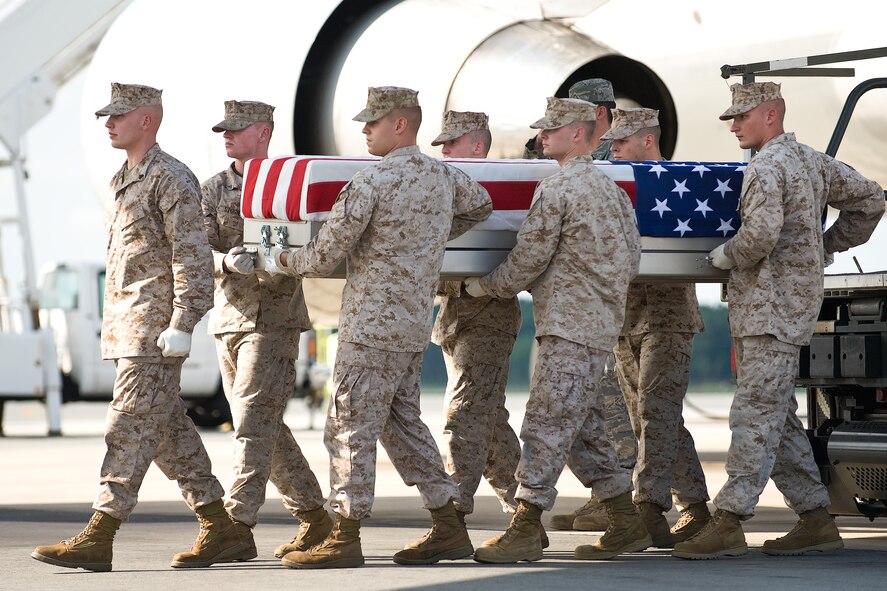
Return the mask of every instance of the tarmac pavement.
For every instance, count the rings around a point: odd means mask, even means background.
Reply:
[[[185,570],[168,568],[172,555],[189,547],[198,533],[195,518],[180,499],[177,487],[152,466],[145,480],[136,511],[115,539],[114,569],[110,574],[59,568],[29,558],[34,546],[53,543],[79,533],[91,514],[90,505],[97,491],[97,475],[103,453],[104,404],[78,403],[63,407],[61,438],[47,438],[43,408],[37,403],[9,403],[6,408],[5,438],[0,438],[0,590],[38,589],[93,590],[151,590],[173,585],[179,589],[277,589],[295,587],[366,590],[399,589],[683,589],[884,589],[887,572],[887,522],[845,517],[837,518],[847,548],[837,554],[796,557],[768,557],[759,551],[764,540],[786,533],[796,520],[772,484],[764,492],[755,518],[743,524],[751,551],[743,558],[690,562],[671,557],[667,550],[652,549],[597,563],[573,559],[573,547],[593,541],[598,533],[548,531],[552,543],[541,562],[512,565],[482,565],[467,559],[420,567],[397,566],[390,555],[425,532],[431,523],[414,488],[406,487],[380,447],[374,516],[365,521],[360,535],[367,562],[364,568],[311,571],[286,570],[272,554],[274,547],[293,538],[297,525],[283,508],[272,485],[255,534],[260,557],[250,562],[216,565],[208,569]],[[730,395],[690,395],[694,408],[685,410],[685,423],[696,439],[712,496],[725,480],[723,464],[730,438],[726,418]],[[298,401],[292,401],[285,417],[324,488],[328,480],[328,458],[322,442],[322,415],[314,418],[318,430],[309,430],[306,408]],[[508,520],[485,482],[478,493],[475,512],[467,520],[475,546],[505,530]],[[202,435],[223,486],[231,483],[231,434],[205,430]],[[588,493],[567,470],[558,483],[560,495],[553,513],[569,512],[586,501]],[[440,395],[424,395],[423,416],[441,446],[443,422]],[[513,424],[519,427],[527,393],[508,394]],[[673,523],[678,517],[673,510],[668,519]]]

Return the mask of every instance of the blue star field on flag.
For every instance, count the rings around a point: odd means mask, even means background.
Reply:
[[[652,237],[729,237],[735,234],[740,225],[738,206],[746,163],[736,162],[693,162],[648,161],[644,162],[623,162],[633,167],[636,189],[635,211],[641,235]]]

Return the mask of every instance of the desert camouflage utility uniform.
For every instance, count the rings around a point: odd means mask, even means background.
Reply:
[[[374,491],[377,440],[381,442],[405,483],[418,486],[425,508],[438,509],[459,496],[455,485],[444,470],[437,446],[419,414],[419,380],[422,357],[431,333],[431,314],[447,239],[458,236],[490,214],[493,208],[486,192],[462,172],[422,154],[415,145],[393,149],[378,164],[359,172],[341,192],[321,232],[302,249],[292,251],[288,272],[323,275],[331,272],[345,257],[347,264],[347,279],[343,295],[334,382],[325,431],[325,443],[331,457],[331,505],[338,514],[357,521],[370,515]]]
[[[101,493],[92,508],[124,521],[136,504],[139,487],[152,460],[168,478],[177,480],[185,501],[192,510],[222,498],[224,491],[211,472],[211,463],[192,421],[186,415],[178,386],[184,357],[163,357],[157,343],[159,334],[169,326],[190,334],[210,306],[212,289],[211,254],[201,220],[198,181],[185,165],[163,152],[156,143],[130,171],[125,164],[110,182],[115,198],[105,218],[109,233],[102,333],[102,358],[115,360],[117,375],[107,420],[105,439],[108,447],[101,470]]]
[[[283,421],[283,413],[295,387],[295,368],[300,332],[311,328],[299,278],[283,275],[253,274],[245,275],[227,271],[222,261],[230,249],[243,243],[243,219],[240,213],[240,198],[242,178],[232,165],[202,184],[202,206],[208,239],[213,251],[215,278],[214,306],[210,313],[209,332],[215,336],[224,389],[230,403],[235,427],[234,479],[226,506],[231,517],[252,527],[256,524],[258,511],[264,502],[266,487],[269,478],[281,494],[284,506],[295,516],[322,506],[324,498],[317,480],[289,428]]]

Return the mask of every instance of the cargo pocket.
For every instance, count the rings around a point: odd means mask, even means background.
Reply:
[[[330,399],[329,417],[345,423],[349,421],[370,422],[381,419],[384,415],[385,408],[382,379],[379,372],[370,368],[349,365],[339,367],[334,377],[335,389]]]
[[[144,260],[152,250],[152,238],[149,234],[148,217],[148,210],[146,206],[138,201],[124,206],[119,215],[120,231],[120,241],[119,262],[123,270],[118,277],[118,287],[122,288],[143,278],[140,271],[144,269]]]

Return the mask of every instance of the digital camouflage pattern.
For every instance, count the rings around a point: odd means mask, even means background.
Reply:
[[[626,193],[596,168],[590,156],[579,156],[568,161],[558,172],[539,183],[526,218],[517,235],[516,245],[502,264],[479,281],[481,288],[494,297],[511,297],[526,289],[532,289],[537,337],[555,336],[603,351],[612,350],[623,322],[628,285],[637,273],[641,253],[640,239],[631,203]]]
[[[605,132],[600,139],[623,139],[632,135],[645,128],[659,127],[658,110],[645,108],[634,108],[618,109],[612,110],[613,120],[610,129]]]
[[[704,327],[697,299],[695,284],[689,283],[644,283],[634,282],[629,286],[626,303],[626,313],[621,332],[621,336],[637,335],[656,332],[683,333],[695,334],[702,331]]]
[[[514,476],[520,455],[520,442],[508,422],[509,414],[505,406],[505,396],[510,356],[515,340],[516,331],[498,329],[482,323],[475,324],[470,320],[441,344],[449,378],[445,398],[445,428],[444,433],[448,451],[446,469],[458,487],[459,495],[455,502],[456,509],[465,513],[473,513],[473,500],[482,476],[486,477],[506,512],[514,512],[517,483]],[[485,308],[491,317],[497,316],[496,310],[503,310],[499,315],[507,329],[507,319],[521,316],[516,301],[473,297],[452,298],[448,305],[457,306],[477,300],[488,300]]]
[[[605,79],[599,78],[592,78],[590,79],[582,80],[575,83],[569,88],[568,93],[569,98],[574,98],[597,104],[602,103],[615,103],[615,98],[613,88],[611,82]]]
[[[745,113],[764,103],[782,98],[781,91],[781,84],[770,82],[756,82],[743,84],[738,83],[730,86],[732,97],[732,104],[719,118],[722,120],[729,120],[737,115]]]
[[[490,215],[492,206],[489,196],[483,188],[458,169],[422,154],[415,145],[393,150],[377,164],[358,172],[343,189],[319,233],[306,246],[291,251],[288,273],[327,275],[345,258],[347,262],[347,280],[344,288],[340,315],[339,342],[357,343],[388,351],[419,352],[426,348],[431,332],[432,309],[447,241],[458,236]]]
[[[242,181],[233,164],[201,185],[203,218],[209,242],[213,252],[215,279],[214,306],[210,313],[209,332],[216,335],[216,347],[225,392],[231,408],[234,427],[234,477],[226,507],[233,518],[250,526],[256,525],[258,512],[265,500],[266,486],[269,478],[281,494],[284,506],[294,515],[322,506],[324,499],[318,483],[289,428],[283,421],[283,414],[295,384],[295,361],[297,357],[300,332],[311,328],[299,277],[280,275],[231,273],[224,268],[223,259],[230,249],[243,244],[243,219],[240,214],[240,196]],[[270,116],[267,107],[249,106],[248,111],[225,113],[234,116]]]
[[[823,296],[823,252],[839,252],[867,241],[884,212],[884,196],[881,188],[847,166],[796,141],[793,133],[784,133],[768,141],[748,164],[740,199],[740,213],[743,223],[736,235],[725,244],[724,251],[735,263],[728,282],[729,318],[737,363],[737,389],[729,418],[733,434],[727,460],[728,480],[715,499],[715,506],[745,516],[750,515],[768,478],[772,477],[792,508],[799,512],[828,505],[828,494],[820,479],[808,440],[796,415],[797,402],[794,397],[794,377],[797,373],[799,346],[809,343]],[[841,213],[823,235],[821,216],[827,204]]]
[[[322,506],[325,500],[316,478],[289,428],[283,421],[284,412],[295,386],[294,352],[291,339],[281,342],[277,335],[267,335],[260,332],[232,332],[217,335],[216,345],[224,388],[231,407],[234,427],[234,477],[226,507],[231,517],[252,527],[256,524],[259,510],[265,501],[266,484],[270,479],[280,493],[285,507],[295,516]]]
[[[152,359],[122,358],[115,360],[116,374],[113,396],[108,413],[105,435],[106,451],[100,474],[100,492],[92,508],[125,522],[135,507],[145,474],[153,461],[170,480],[177,480],[186,504],[193,510],[222,498],[225,490],[211,472],[211,461],[181,399],[179,387],[183,358],[171,358],[158,362]]]
[[[611,150],[612,140],[604,139],[591,153],[591,155],[594,160],[612,160],[612,154]]]
[[[161,90],[147,86],[130,84],[112,83],[111,103],[94,113],[98,117],[125,114],[139,107],[156,106],[162,105]]]
[[[408,486],[417,486],[426,510],[440,508],[458,496],[457,488],[444,469],[438,448],[428,428],[420,417],[419,390],[422,352],[392,352],[340,340],[334,368],[333,384],[324,436],[324,442],[330,455],[330,504],[335,512],[349,519],[361,520],[370,516],[374,495],[377,441],[381,442],[400,476]]]
[[[203,219],[209,243],[213,253],[215,281],[214,304],[209,317],[209,334],[257,331],[267,335],[275,334],[280,351],[290,351],[295,358],[300,331],[310,330],[311,325],[301,286],[301,278],[278,274],[257,273],[246,275],[225,271],[222,261],[231,248],[243,245],[243,219],[240,212],[240,197],[243,177],[237,173],[232,165],[206,181],[201,185]]]
[[[516,498],[549,510],[553,507],[557,493],[556,486],[574,441],[581,437],[587,444],[585,453],[591,457],[586,486],[593,487],[596,495],[603,501],[631,490],[631,469],[619,465],[613,443],[604,430],[603,407],[598,385],[609,352],[553,336],[541,336],[531,390],[520,435],[523,447],[516,475],[519,484]]]
[[[733,338],[737,372],[737,386],[730,412],[731,441],[726,462],[727,481],[714,499],[715,506],[743,517],[750,517],[769,478],[773,480],[789,507],[797,513],[829,506],[829,494],[821,481],[819,469],[814,459],[810,443],[797,414],[794,380],[798,370],[800,346],[783,342],[770,335]]]
[[[435,146],[445,143],[450,140],[456,139],[472,131],[485,130],[489,130],[488,119],[487,114],[480,112],[462,112],[449,110],[444,113],[441,132],[430,145]]]
[[[215,132],[222,132],[227,130],[236,131],[244,129],[257,122],[273,122],[273,115],[274,107],[265,103],[253,101],[242,101],[230,100],[224,102],[225,108],[225,112],[224,119],[211,129]]]
[[[597,105],[579,99],[548,97],[546,110],[544,116],[529,126],[534,129],[555,129],[574,122],[595,121]]]
[[[369,87],[366,107],[352,119],[355,121],[364,122],[376,121],[396,109],[410,108],[419,106],[417,95],[417,91],[406,88],[386,86],[388,87]]]
[[[115,194],[113,203],[106,214],[106,226],[109,232],[102,332],[102,358],[143,357],[161,359],[161,352],[156,343],[160,333],[170,326],[189,334],[212,304],[212,254],[201,222],[199,183],[186,165],[164,153],[156,143],[140,162],[128,171],[126,162],[111,181],[111,188]]]
[[[744,178],[739,211],[742,223],[736,235],[726,242],[723,252],[735,262],[728,281],[729,317],[732,337],[740,337],[771,334],[783,342],[804,346],[810,341],[823,297],[823,246],[827,252],[839,252],[866,242],[884,213],[885,200],[881,188],[846,165],[795,141],[794,133],[785,133],[769,141],[749,162]],[[835,223],[823,234],[821,215],[827,204],[841,212]]]
[[[668,511],[672,503],[672,490],[677,504],[682,508],[709,500],[703,471],[692,436],[685,427],[682,415],[683,403],[689,381],[693,331],[683,332],[665,330],[620,336],[616,349],[617,371],[638,441],[638,459],[634,473],[635,503],[650,502]],[[656,311],[651,307],[651,315]]]

